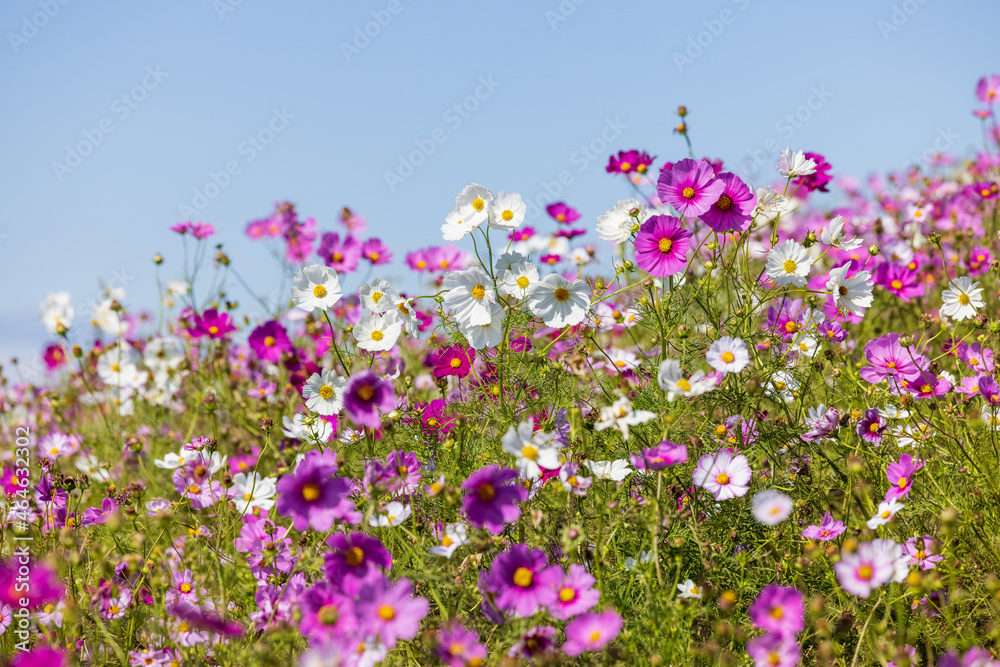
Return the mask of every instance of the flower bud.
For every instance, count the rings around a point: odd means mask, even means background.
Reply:
[[[881,250],[880,246],[877,244],[873,244],[868,247],[868,251],[871,256],[876,256],[880,254]]]
[[[677,109],[677,113],[681,118],[685,117],[688,113],[687,107],[683,105],[679,105]]]

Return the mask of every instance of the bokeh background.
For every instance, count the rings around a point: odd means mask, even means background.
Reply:
[[[777,149],[787,146],[824,153],[837,174],[858,176],[903,167],[942,147],[962,156],[982,145],[973,89],[979,76],[1000,70],[996,38],[1000,4],[988,0],[953,3],[937,0],[854,0],[826,3],[743,0],[700,1],[522,0],[495,2],[392,0],[323,1],[183,0],[160,1],[6,0],[0,4],[2,119],[0,246],[0,359],[37,357],[48,338],[39,321],[39,304],[49,291],[71,291],[82,332],[102,283],[126,289],[128,305],[156,308],[153,253],[164,253],[163,278],[181,277],[181,244],[168,225],[190,218],[214,224],[225,247],[254,290],[266,295],[277,284],[277,268],[265,248],[242,235],[247,221],[267,216],[277,201],[288,199],[326,230],[340,229],[336,218],[345,204],[366,217],[369,234],[384,238],[398,260],[377,275],[403,280],[405,251],[440,242],[439,228],[458,191],[470,181],[521,193],[532,204],[548,201],[561,172],[570,174],[557,197],[579,208],[588,227],[629,189],[603,171],[609,152],[640,147],[658,156],[657,164],[687,156],[684,141],[673,133],[676,106],[685,103],[696,156],[718,157],[757,186],[774,181]],[[256,147],[247,139],[271,126],[270,142]],[[233,282],[231,296],[249,304],[250,298]],[[236,176],[218,177],[232,161],[240,168]]]

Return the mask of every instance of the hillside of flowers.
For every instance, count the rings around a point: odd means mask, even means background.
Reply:
[[[946,667],[1000,666],[1000,392],[994,350],[1000,342],[998,207],[1000,200],[1000,75],[975,87],[985,145],[969,156],[942,156],[860,185],[815,152],[784,149],[764,183],[749,184],[718,160],[698,158],[683,106],[669,159],[630,149],[609,156],[606,211],[597,215],[557,201],[529,225],[521,195],[471,183],[442,205],[439,242],[407,252],[383,242],[394,234],[347,208],[327,229],[288,201],[246,226],[245,235],[273,251],[273,265],[240,264],[212,223],[186,221],[161,232],[172,248],[153,259],[159,304],[135,304],[121,287],[107,287],[95,302],[88,291],[52,293],[42,305],[45,379],[26,382],[15,364],[2,369],[0,655],[15,666],[354,665],[938,665]],[[255,295],[245,277],[273,274],[277,300]],[[405,252],[408,278],[389,283],[390,263]]]

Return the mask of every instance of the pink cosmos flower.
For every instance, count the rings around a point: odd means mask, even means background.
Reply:
[[[802,535],[807,539],[823,541],[829,541],[835,539],[847,530],[844,523],[834,520],[831,513],[827,510],[823,519],[819,525],[810,525],[802,531]]]
[[[426,598],[412,595],[412,585],[408,579],[402,578],[394,584],[388,578],[382,577],[361,587],[355,606],[359,629],[365,636],[377,636],[387,648],[393,648],[399,639],[411,639],[418,634],[421,621],[429,612],[429,604]]]
[[[194,326],[187,331],[194,339],[206,336],[212,339],[219,339],[237,330],[231,319],[227,313],[221,313],[214,309],[209,309],[198,315],[194,314]]]
[[[714,495],[716,500],[720,501],[743,496],[747,493],[752,472],[745,456],[732,453],[723,449],[712,455],[705,455],[701,457],[693,474],[694,484],[707,490]]]
[[[977,83],[976,90],[976,97],[982,102],[991,106],[1000,100],[1000,75],[991,75],[982,77]]]
[[[725,187],[724,182],[716,177],[712,165],[705,160],[684,159],[674,164],[671,170],[661,172],[657,186],[657,194],[660,200],[676,209],[683,216],[699,216],[708,211],[711,206],[717,202]]]
[[[911,565],[918,565],[922,570],[935,569],[937,563],[944,559],[944,556],[932,552],[932,548],[936,541],[929,534],[919,538],[915,537],[909,538],[903,546],[903,553],[909,558],[908,563]]]
[[[547,213],[560,224],[570,224],[580,218],[580,214],[575,209],[562,202],[557,202],[546,206]]]
[[[749,226],[752,219],[752,213],[757,204],[757,197],[744,182],[736,175],[730,172],[725,172],[718,175],[718,180],[722,182],[724,187],[718,199],[703,213],[698,217],[716,232],[745,231]]]
[[[565,620],[589,610],[595,605],[600,597],[600,591],[593,587],[597,580],[591,575],[579,564],[571,564],[564,580],[557,590],[557,599],[548,605],[549,614],[554,618],[561,620]]]
[[[747,641],[746,651],[754,661],[755,667],[794,667],[800,663],[801,650],[794,637],[771,633]]]
[[[835,573],[842,588],[849,593],[867,599],[872,591],[893,579],[896,569],[894,554],[882,544],[889,540],[877,540],[860,544],[856,551],[841,553],[841,560],[834,564]]]
[[[641,269],[656,277],[667,277],[683,271],[686,265],[686,254],[690,246],[691,232],[682,228],[678,219],[671,216],[658,215],[651,217],[642,224],[635,239],[636,263]]]
[[[387,264],[391,262],[393,255],[389,248],[379,238],[371,238],[363,243],[361,247],[361,256],[368,261],[374,266]]]
[[[916,378],[921,375],[920,365],[925,362],[925,358],[917,353],[913,348],[904,348],[899,343],[899,334],[891,333],[870,341],[865,346],[865,355],[871,366],[866,366],[860,370],[860,375],[863,380],[872,384],[878,384],[887,378],[891,378],[891,386],[896,387],[901,385],[902,381]]]
[[[750,607],[748,612],[753,624],[756,628],[781,635],[793,635],[803,630],[805,614],[804,603],[802,593],[794,588],[769,585],[764,588]]]
[[[325,264],[339,273],[349,273],[355,271],[361,256],[361,242],[352,236],[348,235],[342,241],[337,233],[329,232],[322,236],[317,252],[318,256],[323,260]]]
[[[275,364],[280,362],[284,353],[293,348],[283,325],[276,321],[270,321],[255,328],[249,337],[248,344],[258,358]]]
[[[887,501],[909,496],[915,474],[924,466],[923,462],[915,459],[909,454],[901,454],[898,462],[889,464],[886,474],[891,486],[886,496]]]
[[[46,347],[43,354],[43,360],[48,370],[54,370],[67,363],[67,355],[65,349],[61,344],[53,343]]]
[[[905,303],[909,303],[911,299],[923,296],[925,292],[925,287],[917,273],[906,266],[885,262],[880,265],[875,273],[875,282],[897,297]]]
[[[572,621],[565,628],[567,640],[563,647],[563,651],[570,656],[577,656],[586,651],[597,651],[601,649],[618,636],[622,626],[622,618],[613,608],[604,612],[583,614]]]
[[[423,272],[428,270],[429,263],[424,250],[417,250],[406,254],[406,264],[412,269],[418,272]]]

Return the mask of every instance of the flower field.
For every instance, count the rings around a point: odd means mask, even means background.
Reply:
[[[858,184],[817,153],[787,149],[774,157],[771,183],[751,185],[718,160],[697,157],[682,106],[672,162],[640,150],[616,151],[607,164],[610,197],[606,213],[586,216],[564,201],[547,205],[548,219],[528,225],[523,197],[471,183],[441,207],[440,242],[420,249],[391,248],[392,229],[372,228],[346,207],[332,232],[284,201],[244,233],[273,250],[275,267],[241,265],[212,224],[188,221],[172,226],[173,251],[154,257],[160,303],[131,304],[123,290],[108,289],[91,313],[73,305],[82,295],[54,292],[42,306],[47,377],[30,384],[8,365],[2,378],[2,551],[0,555],[0,652],[16,665],[512,665],[1000,665],[1000,392],[994,352],[1000,332],[998,209],[1000,198],[1000,76],[986,76],[975,87],[985,146],[972,156],[936,155],[929,163]],[[273,269],[277,304],[250,294],[243,276]],[[403,252],[412,275],[395,285],[383,277]]]

